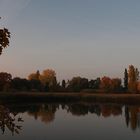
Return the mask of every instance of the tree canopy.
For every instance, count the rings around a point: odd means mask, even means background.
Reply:
[[[10,33],[7,28],[2,28],[4,29],[0,29],[0,55],[2,53],[3,49],[7,47],[8,46],[9,46]]]
[[[9,46],[10,33],[7,28],[0,28],[0,56],[2,53],[3,49],[7,47],[8,46]],[[0,18],[1,20],[1,16]]]

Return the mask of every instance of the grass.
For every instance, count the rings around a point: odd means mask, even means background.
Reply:
[[[1,92],[0,95],[0,102],[8,101],[11,102],[67,102],[65,103],[72,102],[76,102],[80,101],[89,102],[95,103],[93,102],[108,102],[113,103],[136,104],[140,104],[140,94],[125,94],[127,93],[121,94],[115,94],[99,93],[93,94],[95,93],[51,93],[33,92],[13,92]]]

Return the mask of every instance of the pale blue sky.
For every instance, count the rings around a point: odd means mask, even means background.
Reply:
[[[39,69],[41,71],[48,68],[54,69],[56,71],[58,79],[67,79],[76,76],[83,76],[91,79],[99,76],[122,77],[125,66],[126,68],[129,64],[133,64],[140,69],[140,0],[0,0],[0,15],[2,18],[0,25],[8,27],[12,34],[10,47],[6,49],[0,57],[0,71],[5,71],[9,72],[14,76],[27,77],[30,73]]]

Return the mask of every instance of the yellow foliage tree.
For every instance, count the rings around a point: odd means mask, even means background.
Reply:
[[[137,90],[137,84],[139,77],[139,72],[137,68],[136,68],[132,65],[129,66],[128,75],[128,90],[133,93],[134,92],[138,91]]]
[[[55,89],[57,85],[56,74],[54,70],[50,69],[47,69],[43,71],[43,72],[39,77],[40,80],[42,84],[50,90],[55,90]]]
[[[38,70],[36,73],[31,73],[28,77],[29,80],[39,80],[40,74]]]

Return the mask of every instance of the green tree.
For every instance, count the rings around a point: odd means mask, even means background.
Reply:
[[[101,80],[99,79],[101,78],[96,78],[95,80],[91,79],[93,80],[90,80],[88,84],[90,85],[88,85],[89,87],[87,88],[94,89],[99,89]]]
[[[18,77],[14,77],[16,78],[13,78],[11,82],[11,86],[13,90],[24,91],[28,91],[30,88],[30,82],[26,79],[22,78],[24,79]]]
[[[1,91],[5,89],[7,90],[7,88],[9,88],[11,80],[12,80],[12,75],[8,73],[4,72],[0,72],[0,89]]]
[[[62,88],[66,89],[64,88],[66,88],[66,84],[65,80],[62,80]]]
[[[130,92],[136,92],[137,90],[137,82],[139,78],[139,72],[137,68],[136,68],[132,65],[129,66],[128,75],[128,88]]]
[[[124,76],[124,89],[127,90],[128,90],[128,74],[127,69],[125,69]]]
[[[83,89],[87,89],[89,87],[88,84],[88,79],[79,77],[73,77],[68,83],[68,90],[71,91],[78,92],[82,90]]]
[[[32,79],[28,82],[30,82],[30,87],[31,91],[42,91],[42,85],[40,80]]]

